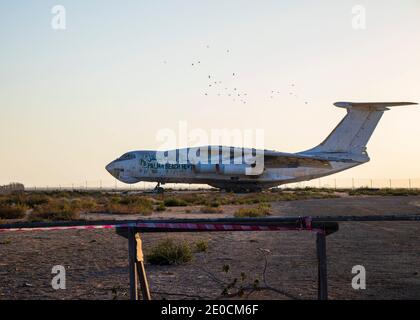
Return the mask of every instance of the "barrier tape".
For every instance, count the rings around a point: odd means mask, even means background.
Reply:
[[[305,219],[305,224],[301,223],[300,226],[293,227],[275,226],[253,225],[226,224],[214,223],[155,223],[157,222],[149,223],[146,222],[134,223],[94,225],[74,226],[62,226],[40,227],[36,227],[32,228],[28,227],[16,228],[0,229],[0,232],[13,232],[36,231],[72,230],[82,230],[105,229],[126,228],[135,227],[133,228],[154,229],[170,229],[175,230],[179,229],[184,230],[217,231],[310,231],[323,232],[323,229],[313,229],[311,223],[310,219]]]

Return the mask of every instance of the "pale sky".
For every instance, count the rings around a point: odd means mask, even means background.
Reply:
[[[419,0],[319,1],[93,1],[1,1],[0,6],[0,151],[0,184],[16,181],[32,186],[81,184],[86,180],[113,184],[113,178],[103,169],[107,163],[128,150],[157,149],[161,143],[156,138],[158,131],[167,127],[177,130],[179,121],[186,121],[190,129],[200,128],[210,133],[210,129],[265,129],[265,148],[288,152],[306,150],[320,143],[345,114],[345,110],[333,107],[335,101],[407,101],[420,102],[420,4]],[[337,177],[376,178],[420,178],[420,107],[398,107],[385,114],[367,147],[372,162],[342,173]],[[55,30],[51,28],[52,6],[62,4],[66,10],[66,30]],[[356,30],[352,27],[352,9],[356,4],[366,7],[366,29]],[[246,104],[227,96],[233,87],[246,94]],[[209,87],[212,80],[223,82]]]

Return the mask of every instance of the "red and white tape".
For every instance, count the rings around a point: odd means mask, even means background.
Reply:
[[[202,230],[213,231],[315,231],[319,232],[320,230],[312,228],[310,223],[305,226],[299,227],[266,226],[258,225],[222,224],[218,223],[159,223],[155,222],[151,223],[143,222],[137,223],[113,224],[95,225],[73,226],[63,226],[41,227],[28,228],[24,227],[20,228],[16,228],[0,229],[0,232],[12,232],[35,231],[71,230],[83,230],[102,229],[125,228],[130,228],[130,227],[146,229],[156,229],[189,230],[197,230],[204,231]]]

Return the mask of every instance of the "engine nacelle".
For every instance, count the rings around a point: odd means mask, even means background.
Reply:
[[[196,173],[216,173],[217,171],[216,166],[218,165],[212,164],[206,164],[198,163],[193,166],[193,171]]]
[[[259,175],[262,173],[254,173],[254,170],[252,170],[253,166],[252,165],[242,164],[219,164],[221,165],[216,165],[217,171],[219,174],[228,175]]]

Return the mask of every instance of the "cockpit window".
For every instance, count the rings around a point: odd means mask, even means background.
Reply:
[[[117,161],[128,160],[135,159],[135,154],[133,153],[127,153],[121,156],[121,157],[117,159]]]

